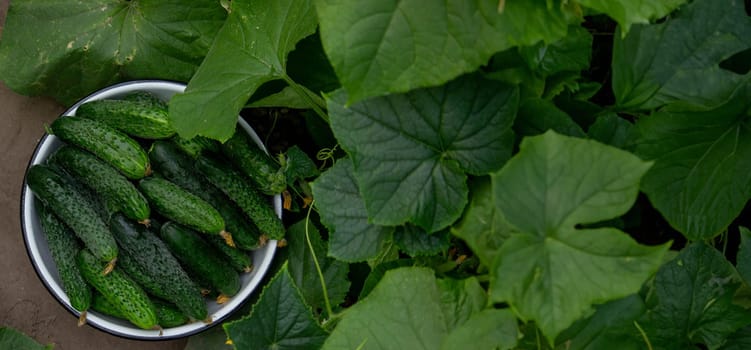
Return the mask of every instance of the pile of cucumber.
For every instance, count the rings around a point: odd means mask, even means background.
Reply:
[[[134,92],[122,98],[92,101],[80,105],[75,116],[58,117],[47,130],[63,141],[63,145],[47,158],[46,162],[30,167],[25,181],[37,199],[36,204],[42,229],[71,306],[80,312],[79,325],[85,323],[86,313],[91,310],[123,319],[142,329],[160,329],[179,326],[191,322],[211,322],[207,307],[207,297],[223,304],[241,289],[240,275],[252,271],[252,261],[249,252],[285,235],[284,225],[272,208],[269,196],[282,192],[286,187],[285,175],[277,163],[257,146],[241,128],[224,144],[200,137],[189,139],[179,137],[169,123],[166,103],[148,92]]]

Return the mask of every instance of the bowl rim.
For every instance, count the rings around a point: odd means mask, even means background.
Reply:
[[[151,336],[125,333],[111,328],[97,322],[86,322],[85,324],[106,333],[130,340],[155,341],[166,341],[186,338],[206,331],[222,323],[248,303],[253,293],[259,288],[263,288],[263,280],[271,267],[277,248],[277,240],[268,240],[263,259],[259,265],[254,267],[254,275],[250,283],[256,283],[245,297],[237,303],[233,309],[210,323],[183,333]],[[21,184],[20,209],[20,222],[26,255],[34,269],[35,274],[42,283],[49,294],[70,313],[77,318],[80,312],[76,310],[58,294],[54,292],[50,282],[45,278],[40,266],[41,262],[35,260],[32,245],[29,241],[30,232],[27,228],[26,218],[27,214],[26,201],[30,199],[33,204],[36,199],[28,187],[27,182],[28,169],[32,166],[37,159],[42,148],[46,146],[50,134],[45,132],[36,145],[32,154],[28,159]],[[58,117],[68,116],[75,112],[79,106],[94,97],[105,95],[110,91],[132,85],[145,85],[155,84],[164,87],[168,86],[182,91],[188,86],[184,83],[170,80],[152,79],[142,79],[126,81],[110,85],[94,92],[81,99],[61,113]],[[245,130],[264,152],[268,153],[266,147],[249,124],[239,117],[238,124]],[[273,199],[273,206],[276,214],[281,218],[281,200],[280,195],[275,195]],[[87,310],[89,315],[92,310]]]

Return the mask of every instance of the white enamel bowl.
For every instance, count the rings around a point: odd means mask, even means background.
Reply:
[[[87,324],[109,333],[126,338],[145,340],[164,340],[180,338],[196,334],[222,322],[242,305],[259,285],[264,275],[269,268],[276,249],[276,241],[270,241],[266,246],[251,253],[254,268],[251,273],[243,274],[241,278],[242,285],[238,294],[222,305],[207,300],[209,314],[213,321],[210,325],[200,321],[173,328],[167,328],[162,331],[140,329],[126,321],[101,314],[91,310],[87,314]],[[34,203],[35,199],[25,180],[21,197],[21,219],[23,235],[29,257],[40,279],[52,295],[73,314],[69,322],[76,322],[79,314],[71,305],[62,287],[61,282],[41,229]],[[147,91],[167,100],[173,95],[184,91],[185,84],[158,80],[142,80],[117,84],[100,90],[81,100],[65,112],[62,116],[75,115],[78,106],[86,102],[94,100],[118,98],[135,91]],[[43,163],[50,154],[62,144],[60,140],[52,135],[45,134],[38,144],[28,166]],[[261,148],[266,149],[257,135],[247,123],[239,118],[239,124]],[[281,197],[278,195],[273,198],[273,204],[276,214],[281,218],[282,213]]]

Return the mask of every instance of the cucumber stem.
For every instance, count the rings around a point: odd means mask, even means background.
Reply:
[[[232,247],[236,247],[236,245],[234,242],[232,235],[228,232],[224,230],[222,230],[219,234],[225,241],[227,245],[231,246]]]
[[[324,276],[316,255],[316,253],[312,245],[309,234],[309,227],[310,217],[311,211],[313,207],[313,201],[308,209],[305,222],[305,235],[308,247],[319,277],[322,289],[325,304],[327,313],[329,317],[333,317],[334,315],[332,307],[329,299],[328,292]]]
[[[105,267],[102,272],[102,275],[107,275],[113,271],[114,270],[117,259],[117,257],[116,257],[109,261]]]
[[[78,319],[77,326],[79,327],[83,326],[86,322],[87,315],[87,311],[85,309],[80,315]]]

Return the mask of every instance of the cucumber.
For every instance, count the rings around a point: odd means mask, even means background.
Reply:
[[[149,224],[150,208],[148,201],[128,179],[111,166],[85,150],[69,145],[64,145],[51,156],[48,161],[59,165],[104,198],[105,203],[111,203],[127,217],[145,224]]]
[[[227,245],[221,237],[217,236],[206,236],[206,241],[220,251],[228,264],[238,272],[245,273],[251,272],[253,267],[252,260],[248,253],[235,247]]]
[[[55,214],[39,201],[35,201],[35,205],[38,215],[44,236],[48,244],[49,249],[62,283],[63,289],[72,307],[81,313],[79,320],[79,324],[83,324],[85,320],[85,315],[91,304],[92,298],[91,288],[83,278],[79,269],[75,262],[75,256],[82,248],[75,235],[62,221],[55,216]]]
[[[209,152],[217,153],[220,152],[220,147],[217,141],[198,135],[188,139],[182,137],[178,135],[176,135],[169,140],[173,143],[189,156],[195,158],[204,153]]]
[[[223,258],[220,253],[202,238],[200,234],[189,228],[173,222],[163,224],[160,236],[180,262],[203,279],[209,282],[211,287],[222,293],[217,301],[222,301],[226,298],[233,296],[238,292],[241,286],[239,275]]]
[[[154,309],[156,313],[158,325],[164,328],[167,328],[179,326],[189,322],[189,318],[181,313],[176,307],[160,299],[152,298],[151,300],[154,306]],[[92,300],[91,309],[92,309],[103,314],[127,320],[126,314],[117,308],[115,304],[100,293],[95,293]]]
[[[256,184],[261,192],[270,195],[279,194],[287,188],[286,177],[282,168],[266,153],[255,144],[247,133],[238,129],[231,138],[221,145],[222,153],[227,156],[230,161]]]
[[[89,151],[117,169],[128,178],[134,180],[142,178],[150,174],[150,167],[146,152],[134,139],[102,122],[80,117],[70,116],[56,119],[50,126],[51,133],[68,143]]]
[[[122,100],[137,102],[151,107],[156,108],[167,110],[168,108],[168,104],[160,98],[152,93],[145,91],[137,91],[126,94],[122,99]]]
[[[102,264],[87,249],[83,249],[76,255],[76,262],[81,271],[84,278],[90,285],[114,304],[116,308],[120,310],[130,322],[142,329],[154,329],[158,328],[158,324],[155,307],[150,299],[144,290],[126,274],[118,268],[113,269],[109,274],[105,275],[101,274]]]
[[[121,247],[121,256],[118,266],[149,293],[174,304],[186,315],[197,320],[205,320],[208,315],[206,304],[197,285],[190,278],[162,240],[157,237],[152,231],[142,225],[135,224],[122,215],[116,214],[110,222],[110,228]]]
[[[206,234],[217,234],[223,237],[227,242],[227,244],[234,245],[231,234],[225,231],[225,223],[220,213],[208,203],[199,197],[188,192],[177,185],[165,179],[157,177],[151,177],[140,180],[139,187],[157,212],[166,218],[179,223],[190,227]]]
[[[276,216],[273,208],[267,197],[258,192],[248,180],[240,173],[236,170],[221,163],[214,159],[204,156],[200,156],[196,162],[196,168],[201,173],[214,185],[220,189],[233,201],[240,207],[260,230],[264,234],[271,239],[282,239],[286,231],[280,218]]]
[[[242,249],[249,250],[257,248],[265,242],[257,228],[245,215],[225,194],[210,183],[195,169],[193,159],[171,142],[156,140],[149,150],[150,162],[157,173],[191,193],[203,199],[214,207],[220,214],[225,222],[225,229],[230,232],[237,247]]]
[[[69,227],[84,244],[99,260],[109,262],[105,274],[113,268],[118,254],[118,247],[114,238],[92,203],[85,195],[76,190],[75,186],[62,175],[46,165],[37,164],[31,167],[27,173],[26,182],[36,197],[53,212]]]
[[[152,299],[157,315],[158,323],[161,327],[166,328],[170,328],[180,326],[189,322],[190,322],[190,318],[182,313],[175,305],[159,299]]]
[[[100,121],[131,136],[146,139],[156,139],[167,138],[173,136],[175,132],[168,119],[168,111],[163,108],[156,108],[151,103],[147,103],[125,100],[104,99],[102,100],[96,100],[85,103],[79,106],[76,112],[76,116]]]

